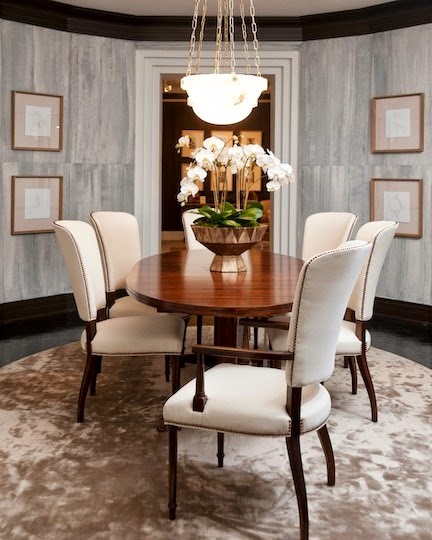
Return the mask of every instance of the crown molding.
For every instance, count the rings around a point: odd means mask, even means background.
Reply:
[[[163,17],[135,16],[78,7],[49,0],[0,0],[0,18],[17,22],[69,32],[137,41],[188,41],[190,36],[191,17]],[[259,41],[302,41],[367,34],[432,23],[432,0],[397,0],[385,4],[361,9],[300,17],[258,17]],[[206,27],[207,31],[206,40],[214,40],[215,18],[208,18]]]

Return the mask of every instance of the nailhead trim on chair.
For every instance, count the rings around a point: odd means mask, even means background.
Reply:
[[[301,301],[307,272],[307,269],[314,260],[319,257],[320,257],[324,254],[320,253],[313,257],[306,263],[307,265],[304,272],[299,295],[298,305],[301,305]],[[298,321],[299,319],[300,311],[299,311],[296,318],[296,322],[294,330],[293,350],[294,354],[294,359],[291,363],[291,373],[290,379],[292,380],[293,373],[295,361],[295,352],[297,336]],[[343,251],[351,249],[347,247],[343,249],[339,249],[336,251]],[[337,250],[330,250],[325,253],[331,254]]]
[[[181,352],[175,351],[161,351],[163,352],[158,351],[154,351],[154,352],[139,353],[135,352],[124,352],[120,353],[104,354],[103,356],[109,357],[120,356],[140,356],[164,355],[181,356]],[[87,353],[87,351],[81,347],[81,350],[83,353]]]
[[[91,314],[91,310],[90,305],[88,301],[89,295],[90,297],[88,290],[88,285],[86,279],[80,251],[77,244],[76,243],[74,238],[66,228],[56,223],[56,226],[60,228],[65,231],[68,234],[72,241],[78,255],[78,259],[81,267],[83,277],[86,291],[86,300],[88,312],[87,317],[87,321],[90,322],[91,320],[95,320],[98,317],[95,317],[92,319]],[[98,309],[96,305],[96,312],[97,310]]]
[[[288,432],[284,433],[270,434],[264,435],[260,432],[258,433],[245,431],[233,430],[227,430],[221,427],[204,427],[200,424],[196,424],[177,422],[172,422],[168,419],[164,418],[164,423],[167,425],[171,425],[183,427],[188,428],[200,429],[206,431],[216,431],[241,435],[260,436],[272,438],[284,436],[285,437],[291,437],[291,420],[288,427],[289,427]],[[300,421],[300,430],[302,435],[309,432],[313,432],[322,427],[326,424],[329,416],[325,420],[318,428],[314,428],[310,430],[304,430],[303,425],[303,420]]]
[[[366,297],[366,293],[367,283],[369,275],[370,266],[372,258],[372,255],[374,251],[378,237],[389,228],[394,227],[394,224],[392,224],[378,232],[374,238],[371,251],[369,257],[366,271],[365,276],[365,285],[363,289],[363,294],[361,302],[360,317],[359,315],[358,320],[364,321],[369,319],[364,319],[364,312]]]

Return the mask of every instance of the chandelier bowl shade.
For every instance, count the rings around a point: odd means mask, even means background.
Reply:
[[[181,88],[188,93],[188,104],[199,118],[208,123],[225,125],[239,122],[247,117],[258,103],[258,99],[262,92],[268,89],[268,80],[261,76],[230,73],[220,74],[213,73],[211,74],[199,74],[186,76],[181,79]]]
[[[217,6],[214,73],[210,74],[200,73],[200,60],[202,51],[207,10],[207,0],[195,0],[190,43],[188,65],[186,75],[181,81],[181,87],[188,93],[188,104],[199,118],[210,124],[235,124],[245,119],[258,104],[258,99],[262,92],[267,89],[267,80],[261,76],[260,69],[259,48],[255,18],[255,9],[253,0],[249,0],[250,28],[248,32],[245,10],[245,0],[239,0],[238,5],[240,13],[240,29],[243,40],[244,63],[245,73],[240,75],[236,67],[235,29],[236,20],[234,13],[234,0],[214,0]],[[253,48],[253,60],[256,74],[252,74],[252,64],[249,52],[249,37]]]

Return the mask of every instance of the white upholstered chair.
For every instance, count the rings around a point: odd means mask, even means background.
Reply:
[[[202,250],[209,251],[204,245],[197,241],[191,226],[195,220],[201,216],[196,209],[191,209],[183,212],[182,215],[182,224],[184,232],[185,244],[187,250]],[[203,319],[202,315],[196,315],[197,327],[197,343],[201,344],[202,340],[202,333]]]
[[[103,356],[133,356],[140,357],[154,355],[169,355],[173,357],[174,372],[173,377],[173,391],[179,387],[179,371],[177,358],[182,352],[185,322],[180,318],[160,314],[125,316],[107,319],[106,300],[103,269],[98,245],[94,229],[87,223],[75,220],[61,220],[54,222],[54,230],[65,261],[79,315],[85,323],[85,329],[81,337],[81,347],[86,356],[86,363],[82,379],[78,402],[77,422],[83,422],[86,397],[89,389],[92,396],[96,392],[96,377],[100,371],[101,360]]]
[[[113,318],[121,316],[152,314],[156,313],[157,309],[140,302],[129,296],[117,297],[119,292],[126,289],[126,277],[133,267],[142,257],[138,222],[135,216],[129,213],[113,211],[97,211],[90,214],[90,220],[95,230],[101,255],[105,281],[107,303],[109,318]]]
[[[291,466],[299,511],[301,538],[308,539],[308,514],[306,490],[300,448],[300,435],[317,430],[326,457],[328,485],[335,485],[335,468],[333,452],[326,425],[331,409],[330,395],[321,383],[330,377],[334,368],[334,358],[339,330],[351,292],[371,246],[365,242],[351,242],[347,246],[318,255],[305,263],[300,274],[294,301],[288,344],[284,352],[215,347],[199,345],[193,347],[193,351],[198,353],[197,378],[185,385],[166,401],[163,411],[164,422],[169,429],[169,518],[175,519],[176,507],[177,449],[177,432],[179,427],[216,431],[218,435],[218,466],[223,467],[223,446],[225,433],[270,437],[284,437]],[[203,354],[246,359],[286,360],[285,370],[246,365],[222,363],[204,372]]]
[[[336,354],[344,356],[350,369],[352,378],[352,393],[357,394],[357,374],[355,360],[358,365],[370,400],[372,421],[377,422],[378,417],[376,397],[374,387],[368,365],[366,353],[371,345],[371,336],[367,328],[367,323],[372,317],[376,290],[383,263],[398,227],[398,223],[391,221],[377,221],[364,224],[358,231],[355,239],[371,243],[371,251],[359,277],[348,303],[347,313],[340,330],[336,350]],[[267,328],[270,341],[273,350],[285,350],[288,338],[288,334],[286,330],[275,328]],[[282,323],[284,318],[278,317],[272,320]],[[289,323],[289,315],[285,320]]]
[[[302,248],[302,260],[305,261],[322,252],[336,248],[350,239],[354,226],[357,220],[357,214],[346,212],[322,212],[310,215],[305,221]],[[254,348],[258,347],[258,327],[264,327],[264,338],[266,335],[265,322],[266,318],[260,319],[256,317],[252,319],[241,319],[240,324],[244,326],[243,341],[244,347],[249,341],[249,328],[254,327]]]
[[[136,263],[142,258],[139,228],[137,218],[130,213],[117,211],[95,211],[90,214],[90,220],[95,230],[101,255],[105,282],[108,313],[108,318],[115,318],[124,316],[157,314],[157,309],[140,302],[127,295],[120,296],[126,288],[126,277]],[[170,362],[167,356],[165,364],[165,377],[169,382],[170,368]],[[172,313],[170,316],[177,316],[182,318],[187,325],[190,315]]]
[[[202,216],[194,209],[192,209],[183,211],[181,216],[185,239],[186,249],[199,249],[209,251],[204,245],[197,241],[191,226],[195,220]]]
[[[307,260],[313,256],[324,251],[337,248],[340,245],[350,239],[357,218],[356,214],[345,212],[322,212],[310,215],[305,221],[302,248],[302,259]]]

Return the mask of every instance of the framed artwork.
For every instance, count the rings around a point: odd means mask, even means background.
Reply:
[[[62,218],[62,195],[63,177],[59,176],[53,177],[36,177],[12,176],[11,217],[11,234],[24,234],[53,232],[53,227],[52,222]]]
[[[372,98],[372,120],[371,149],[372,153],[389,153],[422,152],[424,148],[424,93],[419,93],[415,94],[411,94]]]
[[[371,220],[388,220],[397,221],[399,225],[396,236],[416,238],[422,238],[422,179],[371,179],[370,206]]]
[[[233,140],[232,140],[234,133],[233,131],[225,130],[212,130],[211,132],[211,136],[213,137],[217,137],[223,141],[228,146],[226,147],[231,147],[233,144]]]
[[[190,147],[181,147],[181,157],[191,157],[194,150],[198,147],[202,147],[204,139],[204,130],[182,130],[181,135],[182,137],[189,136],[190,142]]]
[[[244,145],[251,144],[257,144],[261,146],[262,144],[262,131],[240,131],[239,137],[240,141],[239,142]]]
[[[228,170],[226,174],[227,178],[227,192],[229,192],[233,191],[233,175],[231,171],[232,170]],[[210,176],[211,188],[212,192],[215,188],[215,173],[211,171]],[[222,182],[220,182],[220,184],[217,188],[220,192],[223,188]]]
[[[63,127],[63,96],[17,91],[12,91],[12,149],[19,150],[54,151],[62,151]]]
[[[262,131],[241,131],[239,136],[241,144],[257,144],[262,146]],[[260,167],[255,166],[253,172],[253,183],[249,191],[255,191],[260,192],[262,188],[261,181],[262,171]]]

